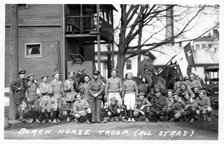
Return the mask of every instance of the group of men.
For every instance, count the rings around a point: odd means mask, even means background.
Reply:
[[[77,121],[85,121],[88,123],[96,123],[121,120],[125,122],[131,122],[140,121],[144,118],[146,123],[151,121],[155,122],[159,120],[164,121],[173,121],[186,120],[192,123],[196,119],[206,119],[211,122],[211,114],[212,110],[209,97],[207,97],[206,92],[203,88],[200,80],[195,78],[193,73],[189,75],[189,79],[180,78],[174,85],[174,89],[168,89],[166,95],[162,95],[160,88],[153,88],[150,98],[146,97],[146,93],[138,92],[138,88],[136,83],[132,78],[132,73],[130,72],[126,74],[126,79],[123,81],[117,77],[117,70],[111,70],[111,76],[104,84],[99,71],[94,71],[92,79],[86,75],[83,83],[76,82],[75,73],[71,72],[68,73],[68,79],[63,82],[59,79],[59,73],[55,72],[52,76],[53,80],[48,83],[48,75],[43,75],[41,78],[42,82],[38,83],[33,74],[29,74],[26,79],[25,70],[21,70],[19,73],[19,78],[12,82],[10,86],[13,92],[13,95],[20,121],[23,120],[23,114],[25,109],[30,109],[32,114],[32,119],[38,123],[42,122],[57,123],[61,122],[61,116],[65,115],[68,123],[73,118]],[[152,63],[154,58],[150,53],[145,53],[143,61],[140,64],[140,69],[139,71],[143,81],[149,84],[152,84],[152,77],[157,73]]]
[[[185,81],[181,79],[177,81],[173,90],[169,89],[166,95],[163,96],[159,88],[155,88],[153,91],[154,95],[149,99],[147,98],[145,93],[138,92],[138,88],[136,82],[132,80],[132,73],[130,72],[126,74],[127,79],[123,81],[117,77],[117,71],[112,69],[111,77],[104,83],[100,76],[100,71],[94,71],[92,80],[89,76],[84,76],[84,83],[78,85],[76,80],[74,78],[74,72],[68,72],[68,79],[63,82],[59,80],[59,73],[55,72],[52,76],[53,78],[52,82],[48,82],[48,75],[43,75],[41,78],[42,82],[38,83],[33,74],[29,74],[26,79],[25,72],[27,71],[23,70],[19,72],[19,78],[12,82],[10,86],[13,91],[13,95],[20,121],[23,120],[24,109],[28,109],[31,110],[32,118],[32,122],[43,123],[49,122],[50,123],[57,123],[61,122],[61,116],[65,115],[68,123],[73,118],[77,121],[85,121],[88,123],[98,123],[112,121],[134,122],[137,121],[145,120],[145,122],[155,121],[174,121],[185,120],[192,123],[196,119],[206,119],[211,122],[211,114],[212,110],[209,98],[206,96],[206,92],[204,90],[200,90],[202,87],[199,81],[194,78],[194,74],[190,74],[190,79]]]

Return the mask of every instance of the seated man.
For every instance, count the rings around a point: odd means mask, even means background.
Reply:
[[[171,112],[173,113],[174,119],[175,120],[180,120],[183,115],[183,109],[184,109],[186,105],[182,99],[176,94],[174,96],[174,102],[172,106],[171,107]]]
[[[150,106],[152,106],[150,102],[149,103],[148,99],[146,99],[144,95],[146,94],[143,93],[139,93],[138,95],[139,97],[137,101],[136,99],[136,102],[134,111],[133,115],[135,115],[133,116],[139,118],[140,121],[141,116],[144,116],[145,118],[145,122],[149,123],[147,122],[149,122]]]
[[[185,96],[183,95],[189,94],[190,96],[190,97],[194,98],[195,96],[195,95],[188,85],[184,83],[181,83],[180,88],[177,89],[175,93],[176,94],[180,97],[182,98]]]
[[[168,106],[167,111],[167,118],[165,119],[172,121],[174,120],[173,117],[172,113],[171,108],[174,102],[173,97],[173,90],[169,89],[167,91],[167,98],[166,98]]]
[[[120,105],[119,107],[118,100],[114,97],[113,96],[110,100],[110,101],[109,105],[106,105],[105,110],[105,115],[103,123],[104,122],[105,124],[110,117],[111,122],[112,121],[118,121],[118,118],[121,112]]]
[[[192,88],[195,95],[194,99],[197,99],[199,96],[200,87],[198,86],[196,86]]]
[[[85,99],[82,98],[80,94],[78,94],[75,96],[76,100],[74,103],[73,111],[74,113],[75,118],[80,122],[81,122],[81,119],[86,119],[86,121],[89,125],[90,123],[89,119],[91,118],[91,109],[88,103]]]
[[[195,74],[194,73],[190,73],[189,76],[189,78],[186,82],[186,83],[190,88],[191,89],[196,86],[199,86],[199,88],[203,88],[202,87],[201,81],[195,78]]]
[[[197,108],[198,110],[198,105],[195,99],[189,97],[189,94],[188,97],[188,101],[185,102],[186,106],[183,112],[183,114],[185,117],[187,121],[189,119],[190,121],[188,122],[193,123],[195,118],[196,112]],[[185,97],[187,100],[187,95]]]
[[[207,116],[207,120],[210,121],[211,121],[211,113],[213,109],[212,110],[211,105],[209,97],[207,97],[204,90],[201,90],[199,93],[199,97],[195,100],[197,101],[199,110],[196,111],[196,113],[200,115],[202,114],[204,120],[206,120],[206,118]]]
[[[167,102],[166,97],[163,96],[158,88],[157,88],[153,91],[155,91],[155,95],[156,96],[152,97],[151,102],[152,105],[150,114],[151,118],[149,118],[156,122],[159,120],[157,119],[160,119],[164,121],[165,120],[165,116],[167,115],[166,111],[168,103],[167,105]]]

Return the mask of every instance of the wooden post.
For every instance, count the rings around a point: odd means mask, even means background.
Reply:
[[[18,72],[18,8],[16,4],[11,4],[10,7],[11,10],[10,15],[11,24],[10,31],[10,79],[9,77],[10,82],[11,82],[17,78]],[[10,88],[10,99],[9,116],[9,120],[15,120],[16,118],[16,107],[13,96],[12,90]]]
[[[98,71],[102,72],[101,71],[101,67],[100,54],[100,31],[99,24],[100,26],[99,14],[100,10],[99,12],[99,4],[97,4],[97,29],[98,33],[97,38],[98,54]]]
[[[111,77],[112,64],[111,63],[111,44],[108,44],[107,47],[107,64],[108,74],[108,78]]]

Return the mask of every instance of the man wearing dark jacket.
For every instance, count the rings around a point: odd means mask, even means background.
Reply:
[[[20,77],[15,80],[11,82],[10,87],[12,89],[13,95],[14,100],[16,105],[16,109],[19,114],[19,120],[23,120],[23,113],[26,106],[27,99],[26,98],[25,93],[27,89],[27,81],[25,77],[26,71],[27,70],[22,70],[18,72],[19,76]]]

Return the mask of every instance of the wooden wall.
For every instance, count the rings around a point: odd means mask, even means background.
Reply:
[[[36,76],[40,81],[40,77],[44,74],[47,74],[51,76],[56,70],[60,72],[61,64],[61,59],[60,55],[61,51],[62,36],[61,15],[62,5],[49,5],[43,4],[45,5],[28,5],[28,7],[23,6],[19,6],[18,9],[19,28],[18,33],[19,51],[18,56],[19,54],[19,70],[23,69],[27,70],[27,74],[33,72]],[[5,38],[6,36],[5,43],[5,86],[9,86],[9,73],[10,69],[9,64],[10,36],[9,38],[10,30],[10,18],[9,16],[10,12],[9,5],[6,5],[6,29]],[[41,43],[42,47],[42,57],[30,58],[25,58],[25,43]]]

